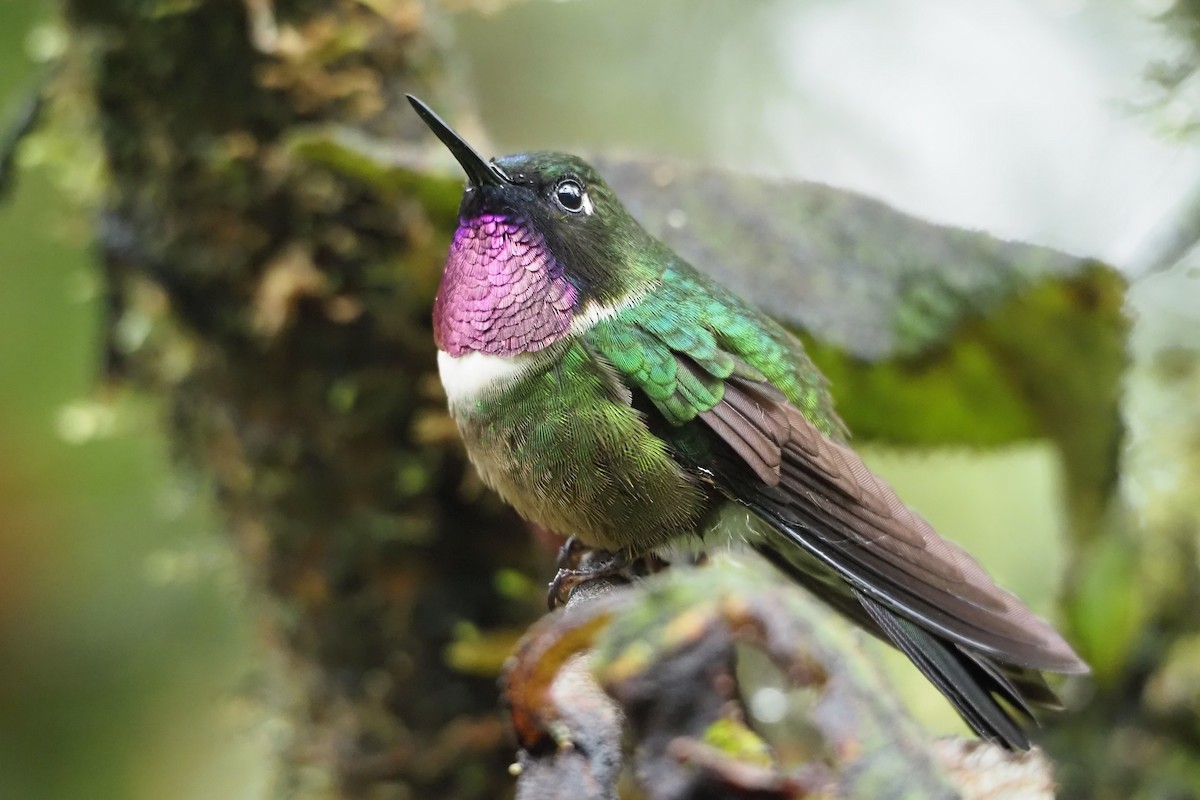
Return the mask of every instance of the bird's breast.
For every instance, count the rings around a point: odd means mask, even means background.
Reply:
[[[480,476],[523,516],[565,535],[576,535],[589,546],[645,552],[663,541],[694,532],[710,506],[707,494],[672,458],[664,442],[649,431],[643,418],[621,397],[613,393],[609,377],[577,340],[548,351],[505,357],[475,352],[456,357],[444,351],[439,353],[439,368],[452,414]]]

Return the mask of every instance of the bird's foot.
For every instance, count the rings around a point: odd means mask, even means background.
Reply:
[[[601,578],[623,576],[634,563],[625,554],[589,549],[571,538],[560,551],[556,576],[549,585],[547,595],[547,603],[550,610],[565,604],[576,587],[586,582]]]
[[[591,580],[616,577],[627,581],[633,578],[655,573],[669,566],[668,562],[653,554],[635,558],[622,551],[614,553],[608,551],[588,548],[574,537],[570,537],[560,550],[556,562],[557,574],[548,587],[547,603],[550,610],[565,604],[576,587]]]
[[[583,556],[588,548],[576,536],[569,536],[558,552],[555,565],[556,571],[570,570],[578,567]]]

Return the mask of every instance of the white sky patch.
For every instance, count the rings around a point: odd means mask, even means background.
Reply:
[[[1003,237],[1033,241],[1131,266],[1150,233],[1159,228],[1200,180],[1200,152],[1155,136],[1150,123],[1129,109],[1130,101],[1148,94],[1142,73],[1148,63],[1165,55],[1163,32],[1132,8],[1124,12],[1120,38],[1112,35],[1114,11],[1079,2],[1042,4],[1018,0],[992,0],[958,4],[921,0],[856,0],[852,2],[819,4],[791,16],[777,34],[782,59],[791,65],[793,93],[769,105],[761,123],[774,134],[780,153],[764,153],[759,167],[862,191],[931,220],[984,230]]]

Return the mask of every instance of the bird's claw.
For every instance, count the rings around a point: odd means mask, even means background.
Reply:
[[[559,550],[556,559],[555,568],[559,571],[577,568],[587,548],[576,536],[569,536]]]
[[[590,550],[572,536],[560,550],[557,561],[557,573],[549,585],[547,593],[547,604],[550,610],[565,604],[576,587],[586,582],[600,578],[624,576],[633,562],[624,553],[612,553],[601,550]]]
[[[550,610],[565,604],[576,587],[593,579],[618,577],[626,581],[658,572],[669,566],[668,562],[653,553],[634,558],[624,551],[614,553],[604,550],[590,549],[572,535],[560,549],[556,561],[557,573],[549,585],[547,593],[547,604]]]

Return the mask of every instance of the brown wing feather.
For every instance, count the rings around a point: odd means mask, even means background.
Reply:
[[[782,458],[782,446],[786,441],[789,425],[786,415],[776,411],[774,417],[769,417],[763,405],[730,396],[732,402],[720,403],[716,409],[699,413],[701,418],[721,439],[727,443],[764,484],[774,486],[779,483]],[[698,381],[704,371],[689,359],[677,357],[677,369],[689,371]]]
[[[772,385],[736,375],[726,380],[723,401],[699,417],[751,471],[755,479],[726,487],[733,499],[745,503],[866,596],[947,639],[1017,667],[1075,673],[1088,671],[1086,666],[1056,631],[1007,591],[999,587],[967,552],[939,536],[924,519],[907,507],[882,479],[873,474],[852,449],[825,436]]]

